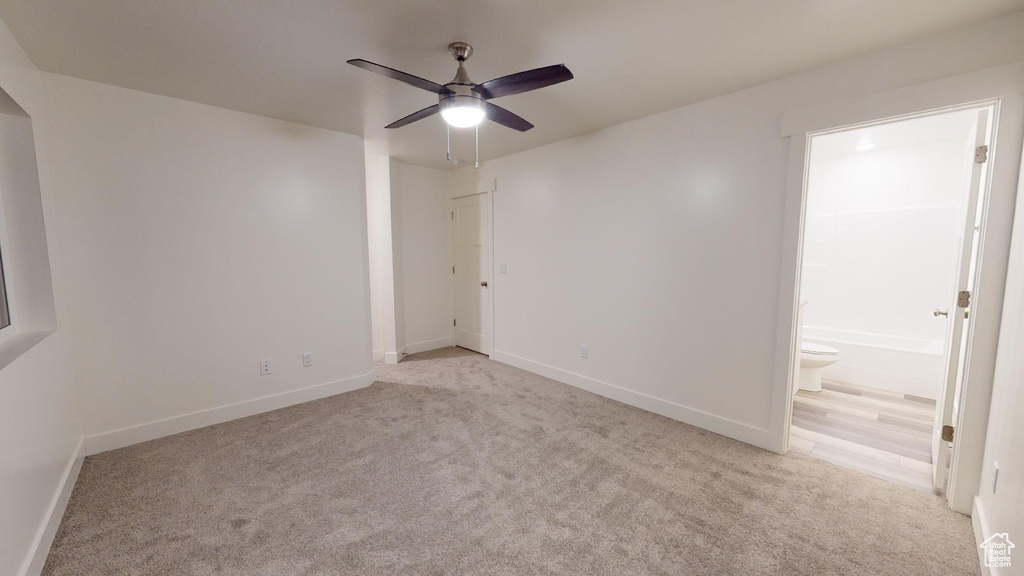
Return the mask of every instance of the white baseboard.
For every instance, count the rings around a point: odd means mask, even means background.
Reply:
[[[374,371],[337,381],[200,411],[90,436],[84,438],[86,454],[91,455],[191,430],[319,399],[369,386],[374,380]]]
[[[979,545],[986,540],[991,535],[987,528],[984,518],[979,498],[975,496],[973,501],[973,505],[971,517],[979,563],[980,569],[983,576],[999,576],[998,568],[995,572],[992,568],[985,566],[984,550]]]
[[[73,489],[85,458],[85,447],[84,438],[79,440],[78,444],[65,469],[63,478],[54,495],[46,515],[46,520],[39,528],[31,551],[21,572],[22,576],[38,576],[42,571],[70,498]]]
[[[384,350],[374,350],[373,353],[373,359],[375,362],[384,360],[385,355]]]
[[[489,358],[599,395],[716,433],[766,450],[770,449],[770,435],[768,430],[752,426],[614,385],[497,350],[494,350]]]
[[[452,338],[450,337],[443,338],[427,341],[409,344],[403,348],[401,355],[414,354],[451,346],[452,346]]]
[[[386,364],[396,364],[408,355],[451,346],[453,345],[453,341],[451,337],[447,337],[438,339],[408,344],[404,346],[394,353],[388,352],[383,352],[383,359]]]

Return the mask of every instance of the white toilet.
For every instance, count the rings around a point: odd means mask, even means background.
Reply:
[[[802,341],[799,366],[799,376],[798,385],[800,390],[818,392],[822,391],[821,380],[821,370],[839,361],[839,350],[829,346],[806,341]]]

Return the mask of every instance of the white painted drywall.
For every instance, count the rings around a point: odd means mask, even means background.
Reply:
[[[803,338],[840,349],[840,362],[823,369],[824,378],[935,399],[942,376],[949,317],[934,317],[933,309],[951,310],[959,245],[963,227],[963,203],[967,188],[977,112],[970,110],[814,137],[812,141],[805,221],[801,301],[805,301]],[[860,144],[874,145],[870,150],[856,150]]]
[[[31,334],[37,335],[30,342],[51,333],[56,325],[51,276],[37,166],[32,121],[27,115],[17,115],[2,113],[0,119],[0,244],[2,248],[7,301],[11,313],[12,325],[0,330],[0,369],[16,357],[18,350],[27,349],[25,344],[17,345],[16,340],[23,340]]]
[[[363,144],[358,137],[35,71],[6,29],[0,26],[0,83],[32,116],[35,129],[43,203],[59,327],[56,333],[0,372],[0,573],[19,574],[25,564],[82,435],[93,450],[160,435],[369,383],[372,371]],[[260,377],[257,363],[272,358],[274,374]],[[314,353],[314,367],[302,368],[301,353]]]
[[[1021,416],[1024,412],[1024,202],[1019,200],[1024,193],[1024,178],[1018,190],[1018,200],[1015,212],[1014,230],[1001,325],[982,473],[974,506],[980,513],[983,540],[996,533],[1006,533],[1019,548],[1024,540],[1024,420]],[[1019,573],[1005,569],[1001,571],[992,570],[993,575]],[[996,463],[999,467],[998,482],[994,484]],[[1023,558],[1014,554],[1014,566]]]
[[[67,335],[59,330],[0,371],[0,573],[13,575],[22,574],[32,560],[31,556],[54,504],[68,468],[76,454],[81,434],[73,390],[75,378],[72,362],[73,344]]]
[[[367,154],[367,174],[368,228],[370,240],[371,286],[375,301],[373,305],[374,358],[391,363],[398,362],[405,355],[452,345],[452,284],[448,192],[448,175],[440,170],[403,164],[386,156]]]
[[[357,137],[44,73],[37,88],[44,98],[39,138],[48,169],[47,222],[56,282],[66,287],[67,311],[61,321],[76,343],[79,402],[86,437],[362,375],[371,372],[371,355],[363,146]],[[273,375],[260,376],[259,360],[273,359]],[[303,368],[301,353],[313,352],[314,366]]]
[[[1024,55],[1024,17],[1017,16],[911,43],[793,77],[485,163],[479,171],[464,168],[452,175],[452,195],[472,193],[480,182],[498,179],[494,202],[495,265],[508,264],[508,274],[495,274],[495,358],[514,364],[762,446],[772,445],[773,425],[771,408],[788,163],[788,142],[779,136],[779,125],[786,111],[925,83],[1003,64],[1008,53]],[[957,85],[985,89],[978,78],[964,77]],[[1017,73],[1019,66],[984,77],[1000,79]],[[590,358],[580,359],[579,346],[590,346]],[[998,50],[978,50],[977,46],[1001,46]]]
[[[404,354],[407,342],[405,328],[405,278],[403,228],[403,220],[401,192],[401,166],[399,162],[389,157],[385,157],[387,161],[388,187],[381,192],[386,194],[389,200],[389,212],[384,213],[384,217],[390,219],[390,226],[392,257],[392,268],[394,299],[394,307],[393,328],[395,336],[395,354],[392,358],[389,349],[385,356],[386,361],[395,363],[399,362]]]
[[[73,345],[66,332],[57,331],[0,369],[0,574],[21,574],[28,569],[32,553],[42,533],[70,463],[74,460],[82,436],[74,398]],[[0,21],[0,85],[33,116],[41,112],[32,89],[38,73],[4,25]],[[5,168],[5,185],[10,183],[9,171],[21,153],[4,142],[0,147],[0,162]],[[26,304],[40,294],[23,294]],[[23,129],[23,118],[19,117],[17,129]],[[9,277],[8,282],[21,281]]]
[[[452,334],[452,297],[453,283],[450,252],[450,223],[447,186],[448,178],[446,173],[435,169],[397,163],[399,179],[395,182],[401,213],[402,270],[405,350],[408,354],[450,345]]]
[[[390,193],[389,178],[381,173],[381,165],[386,166],[387,158],[367,152],[365,158],[368,247],[372,339],[373,357],[375,361],[385,359],[385,352],[388,347],[386,343],[385,324],[394,320],[384,320],[393,317],[393,289],[391,253],[390,219],[384,219],[390,210]]]
[[[397,162],[384,155],[366,153],[367,234],[370,239],[369,245],[372,329],[374,341],[372,358],[392,364],[397,363],[405,346],[404,323],[404,305],[402,287],[401,201],[396,184],[400,176]]]

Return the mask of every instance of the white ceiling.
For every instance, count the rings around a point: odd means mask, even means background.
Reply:
[[[387,153],[409,163],[444,168],[444,128],[438,116],[392,132],[382,126],[437,101],[434,95],[344,64],[350,58],[364,58],[442,83],[453,77],[456,66],[445,50],[451,40],[469,41],[476,51],[466,66],[475,82],[555,63],[566,63],[576,76],[571,82],[499,100],[499,104],[537,124],[529,133],[519,133],[490,123],[481,129],[481,157],[488,160],[769,81],[880,48],[1023,9],[1024,0],[650,0],[424,0],[406,1],[352,0],[5,0],[0,7],[2,17],[39,69],[365,136],[372,152]],[[455,137],[456,155],[472,161],[472,132]]]

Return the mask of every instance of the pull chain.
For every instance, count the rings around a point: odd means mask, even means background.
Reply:
[[[479,124],[475,128],[475,155],[476,153],[475,168],[478,169],[479,167]]]
[[[445,121],[446,131],[446,144],[447,152],[446,157],[448,162],[451,162],[450,143],[450,125]]]

